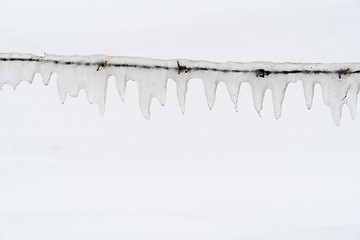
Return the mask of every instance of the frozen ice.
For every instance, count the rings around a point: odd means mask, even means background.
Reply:
[[[150,119],[150,110],[152,99],[156,97],[162,106],[165,102],[167,80],[172,79],[176,82],[178,99],[181,110],[184,114],[188,80],[195,78],[202,79],[209,110],[215,105],[217,85],[222,81],[226,84],[230,97],[234,104],[236,112],[238,108],[238,95],[242,83],[247,82],[251,85],[255,110],[261,115],[265,91],[271,90],[275,119],[281,118],[282,104],[288,84],[301,81],[303,86],[306,106],[311,109],[315,83],[321,85],[325,105],[330,106],[332,117],[335,123],[339,126],[342,113],[342,108],[345,103],[349,108],[352,118],[355,118],[357,97],[359,90],[359,84],[360,64],[356,63],[313,64],[309,63],[280,63],[262,62],[240,63],[233,62],[221,63],[202,61],[194,61],[182,59],[164,60],[124,57],[111,57],[102,55],[82,56],[63,56],[51,55],[37,56],[30,54],[6,53],[8,54],[0,54],[0,88],[5,84],[9,84],[15,88],[22,80],[31,83],[36,73],[40,73],[43,79],[44,84],[48,84],[52,74],[56,75],[58,90],[60,99],[63,104],[68,96],[77,97],[81,89],[85,90],[89,103],[94,103],[98,105],[100,114],[104,113],[108,78],[112,76],[116,78],[118,91],[123,102],[124,100],[127,81],[132,80],[137,83],[139,94],[139,103],[141,112],[146,119]]]

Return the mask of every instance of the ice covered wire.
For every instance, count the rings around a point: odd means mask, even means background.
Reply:
[[[207,100],[209,108],[213,108],[218,83],[222,81],[226,84],[231,99],[237,111],[238,94],[242,83],[247,82],[251,85],[255,109],[260,114],[262,109],[264,94],[267,89],[271,89],[275,118],[279,118],[281,114],[282,103],[288,84],[302,81],[307,107],[311,108],[315,83],[321,84],[325,104],[330,107],[334,122],[338,125],[340,121],[343,103],[348,106],[354,119],[356,112],[356,103],[359,90],[360,63],[315,64],[311,63],[280,63],[262,62],[240,63],[234,62],[218,63],[203,61],[194,61],[182,59],[165,60],[125,57],[111,57],[102,55],[82,56],[63,56],[51,55],[37,56],[30,54],[6,53],[0,55],[0,88],[5,84],[11,84],[14,88],[22,81],[27,81],[31,83],[35,74],[40,73],[43,79],[44,84],[48,84],[52,74],[56,72],[58,90],[61,102],[65,101],[67,95],[74,97],[78,96],[80,89],[85,89],[89,103],[96,103],[103,115],[106,96],[107,83],[109,76],[115,76],[118,90],[122,100],[124,100],[126,84],[129,79],[137,82],[139,93],[139,102],[141,111],[145,118],[150,119],[150,106],[153,97],[157,98],[163,106],[165,99],[167,80],[172,79],[176,82],[178,101],[182,111],[185,112],[185,104],[188,81],[193,78],[199,78],[203,80]]]

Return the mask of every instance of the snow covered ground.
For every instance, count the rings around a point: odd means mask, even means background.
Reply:
[[[224,84],[219,85],[215,107],[209,112],[201,80],[190,81],[184,117],[177,103],[175,83],[169,80],[165,108],[153,101],[150,121],[144,119],[139,111],[137,85],[129,81],[124,104],[117,93],[114,82],[110,81],[107,98],[105,117],[99,117],[97,106],[88,104],[84,92],[76,99],[68,98],[63,106],[60,102],[54,78],[46,88],[41,82],[41,77],[37,75],[32,85],[22,82],[15,92],[10,86],[4,86],[0,94],[0,239],[168,239],[315,240],[360,240],[360,158],[358,154],[359,117],[352,121],[345,106],[340,128],[334,125],[328,108],[323,103],[320,87],[316,87],[313,108],[309,111],[306,107],[301,83],[290,85],[284,100],[282,119],[274,120],[270,92],[266,94],[263,115],[261,120],[254,109],[249,85],[242,85],[239,98],[239,112],[235,113]],[[360,62],[360,2],[355,0],[323,1],[165,1],[90,1],[0,0],[0,51],[63,54],[100,54],[171,59],[176,58],[202,59],[216,61],[336,62]]]

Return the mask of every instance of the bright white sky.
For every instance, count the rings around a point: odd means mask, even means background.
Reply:
[[[33,84],[22,83],[14,92],[10,86],[4,86],[0,98],[0,239],[197,239],[269,239],[273,240],[294,239],[354,240],[360,238],[360,159],[358,154],[359,118],[352,121],[345,106],[341,126],[337,128],[332,121],[330,111],[322,102],[321,89],[316,87],[313,110],[307,110],[301,84],[290,85],[283,104],[283,114],[280,120],[274,120],[270,92],[266,94],[262,120],[253,108],[250,86],[245,84],[240,91],[239,112],[235,112],[224,85],[220,84],[214,109],[208,110],[202,84],[196,80],[190,81],[185,116],[183,116],[177,103],[175,83],[169,81],[165,108],[154,101],[150,121],[144,120],[139,109],[136,83],[129,83],[125,105],[121,103],[113,82],[109,84],[105,117],[100,117],[96,106],[88,104],[83,92],[78,99],[69,98],[64,105],[60,103],[54,78],[48,87],[42,85],[40,77],[36,76]],[[356,1],[167,1],[50,1],[0,0],[0,51],[63,54],[96,54],[166,58],[183,58],[225,61],[360,62],[360,3]]]

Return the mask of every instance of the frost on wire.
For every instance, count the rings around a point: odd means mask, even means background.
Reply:
[[[102,115],[104,111],[108,78],[113,75],[116,79],[116,84],[122,100],[124,101],[127,81],[132,80],[137,82],[139,93],[139,102],[141,111],[145,118],[150,119],[150,106],[153,97],[158,99],[163,106],[165,102],[167,80],[172,79],[176,82],[178,101],[181,109],[184,114],[187,88],[187,84],[190,79],[199,78],[203,80],[208,105],[211,110],[214,104],[217,86],[220,81],[225,83],[231,99],[237,111],[239,89],[242,83],[247,82],[251,85],[255,110],[260,114],[262,108],[265,91],[270,88],[272,95],[272,99],[274,110],[275,118],[280,118],[283,99],[289,83],[302,81],[307,108],[311,108],[315,84],[320,84],[322,89],[324,103],[330,107],[334,122],[339,125],[341,117],[342,107],[345,103],[349,108],[353,119],[356,114],[356,102],[360,87],[359,83],[360,63],[313,64],[256,62],[248,63],[239,63],[235,62],[219,63],[200,61],[194,61],[182,59],[168,60],[122,57],[111,57],[102,55],[82,56],[61,56],[51,55],[37,56],[30,54],[21,54],[11,53],[7,54],[0,54],[0,88],[5,84],[10,84],[15,88],[22,80],[31,83],[36,73],[40,73],[46,86],[49,82],[52,74],[56,73],[58,90],[61,102],[64,103],[67,95],[74,97],[78,96],[80,90],[84,89],[90,103],[97,103]]]

